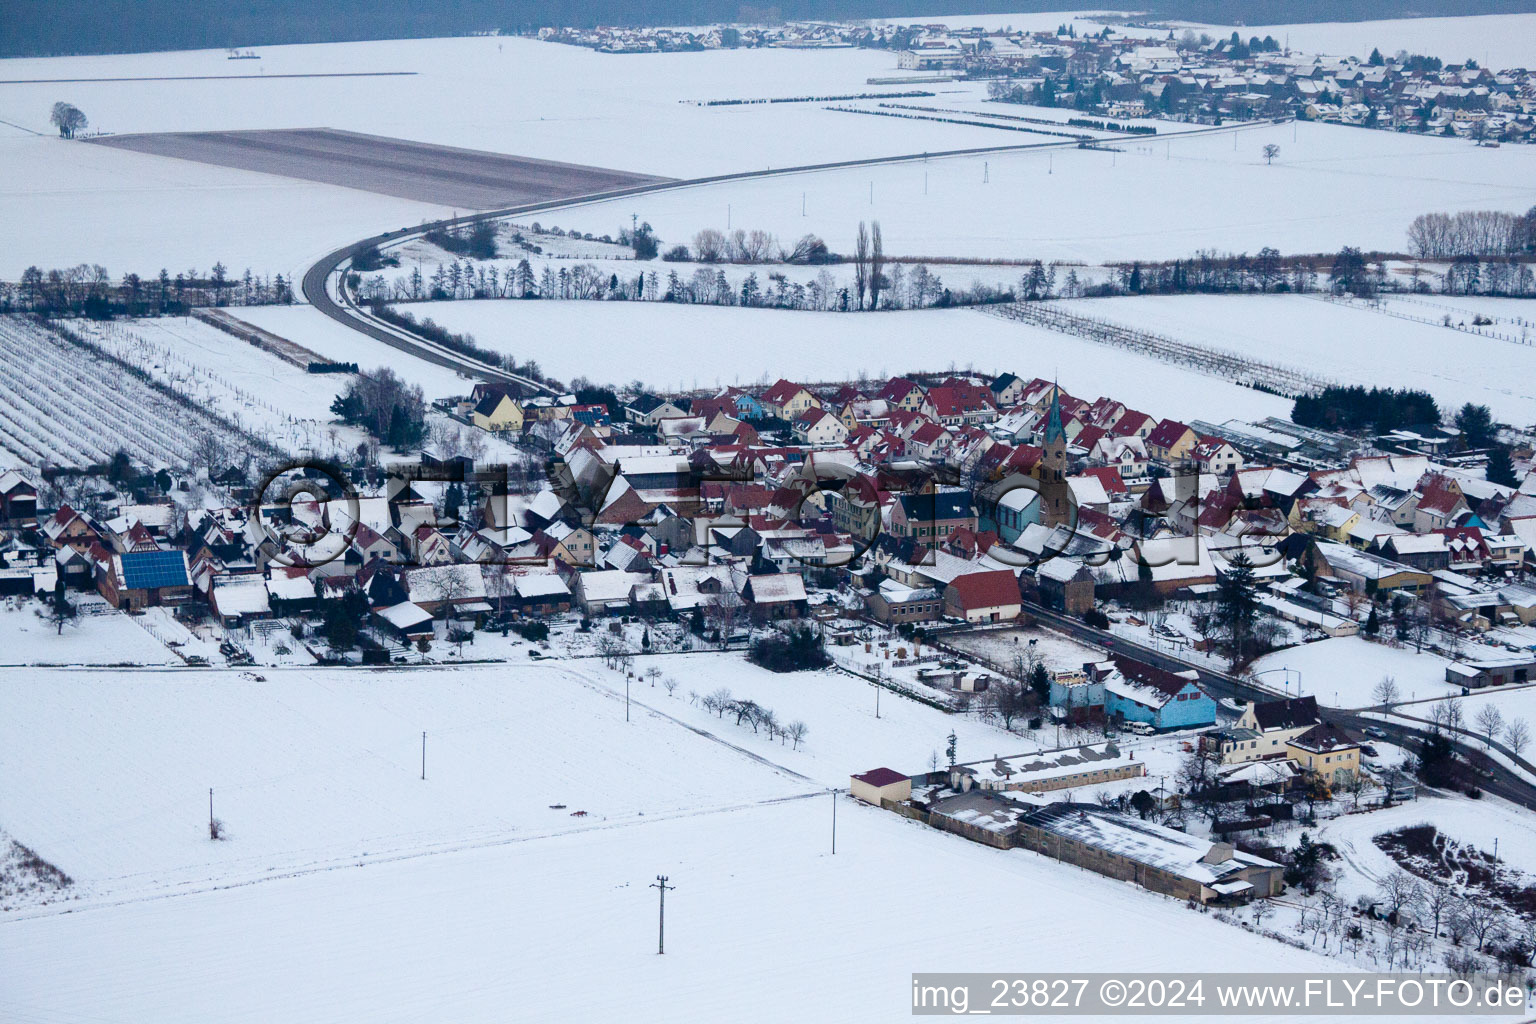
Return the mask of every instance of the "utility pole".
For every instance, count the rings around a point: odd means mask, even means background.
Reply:
[[[831,790],[832,800],[832,819],[831,842],[831,850],[833,856],[836,852],[836,813],[838,790]]]
[[[425,781],[426,777],[425,772],[426,740],[426,732],[422,731],[422,738],[421,765],[421,780]]]
[[[989,182],[989,162],[984,160],[984,177],[983,182],[984,184]]]
[[[626,716],[626,722],[630,722],[630,673],[626,670],[625,687],[626,692],[625,694],[626,702],[625,706]]]
[[[658,955],[664,955],[664,914],[665,892],[676,887],[667,885],[668,876],[658,874],[657,881],[650,886],[659,890],[659,920],[658,943]]]
[[[727,203],[727,225],[728,231],[731,227],[731,204]]]
[[[806,216],[806,193],[802,191],[802,217]]]
[[[872,206],[873,200],[873,184],[872,179],[869,183],[869,202]]]
[[[213,789],[209,788],[209,826],[210,836],[215,836],[215,830],[213,804]]]

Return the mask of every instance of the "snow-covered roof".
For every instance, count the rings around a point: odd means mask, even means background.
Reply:
[[[432,618],[431,614],[414,603],[408,601],[378,610],[377,614],[387,622],[398,629],[404,630],[430,622]]]
[[[528,598],[569,596],[570,591],[564,580],[559,575],[551,573],[539,573],[519,576],[515,578],[515,593],[522,598]]]
[[[263,614],[269,612],[268,592],[263,578],[255,575],[216,577],[213,582],[212,600],[222,616]]]
[[[1229,844],[1198,837],[1150,822],[1078,804],[1058,803],[1045,806],[1024,814],[1020,820],[1028,825],[1205,885],[1240,880],[1232,877],[1249,866],[1276,867],[1272,862],[1238,852]]]

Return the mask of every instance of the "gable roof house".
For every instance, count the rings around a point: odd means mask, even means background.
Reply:
[[[1147,452],[1153,459],[1170,464],[1188,457],[1199,441],[1199,437],[1192,428],[1179,421],[1168,419],[1164,419],[1159,421],[1146,437]]]
[[[624,414],[630,422],[640,426],[655,426],[661,418],[686,416],[688,411],[665,399],[649,394],[640,394],[624,406]]]
[[[470,422],[481,429],[496,433],[521,432],[524,420],[524,411],[518,400],[509,389],[495,385],[484,384],[477,385],[476,392],[483,392],[470,413]]]
[[[1114,661],[1119,673],[1109,675],[1105,682],[1105,714],[1112,719],[1150,724],[1158,730],[1207,726],[1216,722],[1216,703],[1199,685],[1197,672],[1190,670],[1173,673],[1129,658],[1115,657]]]
[[[821,401],[803,386],[781,378],[759,396],[759,400],[766,415],[790,421],[798,414],[808,408],[821,406]]]
[[[25,477],[15,470],[0,471],[0,524],[15,528],[31,527],[37,525],[37,488]]]
[[[1022,612],[1022,601],[1017,579],[1011,570],[1000,569],[968,573],[955,577],[943,591],[944,614],[970,622],[996,622],[1012,620]]]
[[[848,427],[836,416],[817,405],[798,412],[792,421],[792,432],[797,439],[808,445],[827,446],[842,444],[848,437]]]
[[[976,511],[972,504],[970,492],[960,489],[943,489],[923,493],[899,495],[891,507],[890,531],[895,537],[913,537],[929,541],[947,536],[962,528],[974,531],[979,526]]]
[[[186,553],[178,550],[157,550],[110,554],[98,546],[96,579],[98,592],[113,606],[123,610],[137,610],[148,606],[185,604],[192,599],[194,593]]]

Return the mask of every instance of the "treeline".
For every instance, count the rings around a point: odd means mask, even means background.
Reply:
[[[698,105],[706,106],[747,105],[810,102],[828,102],[858,100],[904,98],[923,98],[934,97],[936,93],[920,90],[898,92],[864,93],[818,96],[802,96],[747,99],[728,99],[706,100]]]
[[[1295,401],[1290,419],[1298,425],[1337,431],[1383,433],[1410,426],[1440,423],[1440,412],[1433,397],[1425,392],[1405,389],[1373,388],[1368,390],[1361,386],[1327,387],[1320,394],[1299,396]]]
[[[193,268],[173,276],[165,268],[152,277],[129,273],[116,282],[100,264],[80,264],[73,267],[46,270],[29,266],[16,284],[0,281],[0,312],[34,312],[49,318],[62,316],[108,319],[118,316],[181,314],[197,306],[288,304],[294,301],[291,285],[281,274],[270,277],[256,275],[248,268],[240,278],[233,278],[221,262],[205,274]]]
[[[702,229],[694,235],[691,251],[687,245],[674,245],[661,256],[667,262],[735,263],[756,264],[775,262],[797,265],[818,265],[838,262],[841,257],[829,250],[824,240],[808,232],[789,247],[782,246],[770,231],[739,229],[725,232],[715,229]]]
[[[456,227],[438,226],[426,232],[423,237],[427,241],[453,254],[476,259],[491,259],[497,256],[497,224],[489,218],[479,217],[469,224]]]
[[[353,362],[331,362],[311,361],[307,366],[307,372],[313,374],[346,373],[359,373],[358,363]]]
[[[424,339],[506,371],[539,381],[559,391],[560,382],[543,377],[539,364],[535,360],[520,364],[513,356],[479,347],[469,333],[454,333],[437,324],[430,317],[418,321],[410,311],[396,311],[382,301],[374,301],[370,306],[370,312],[380,319]]]
[[[421,386],[406,383],[386,366],[359,373],[346,390],[334,399],[330,409],[343,423],[361,427],[387,445],[402,450],[419,444],[425,434],[426,407]]]
[[[1084,118],[1071,118],[1066,122],[1070,126],[1140,135],[1157,135],[1157,129],[1152,126],[1129,125],[1111,121],[1106,121]]]
[[[1274,247],[1264,247],[1257,255],[1221,253],[1211,250],[1199,250],[1192,258],[1156,263],[1110,264],[1115,277],[1085,286],[1083,295],[1091,297],[1132,294],[1237,293],[1252,292],[1313,292],[1319,287],[1316,260],[1309,257],[1283,257]]]
[[[1419,258],[1450,258],[1460,256],[1502,256],[1536,251],[1536,206],[1532,206],[1524,215],[1492,210],[1463,211],[1453,214],[1440,212],[1421,214],[1410,224],[1407,234],[1410,250]]]

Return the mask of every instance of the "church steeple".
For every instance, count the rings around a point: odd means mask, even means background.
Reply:
[[[1062,420],[1061,409],[1059,399],[1060,393],[1059,386],[1053,382],[1052,397],[1048,412],[1048,419],[1044,435],[1044,440],[1048,446],[1054,441],[1066,442],[1066,435]]]
[[[1053,383],[1052,395],[1042,442],[1042,457],[1038,476],[1042,503],[1040,521],[1043,526],[1070,524],[1073,519],[1070,497],[1070,488],[1066,480],[1068,440],[1062,417],[1059,386]]]

